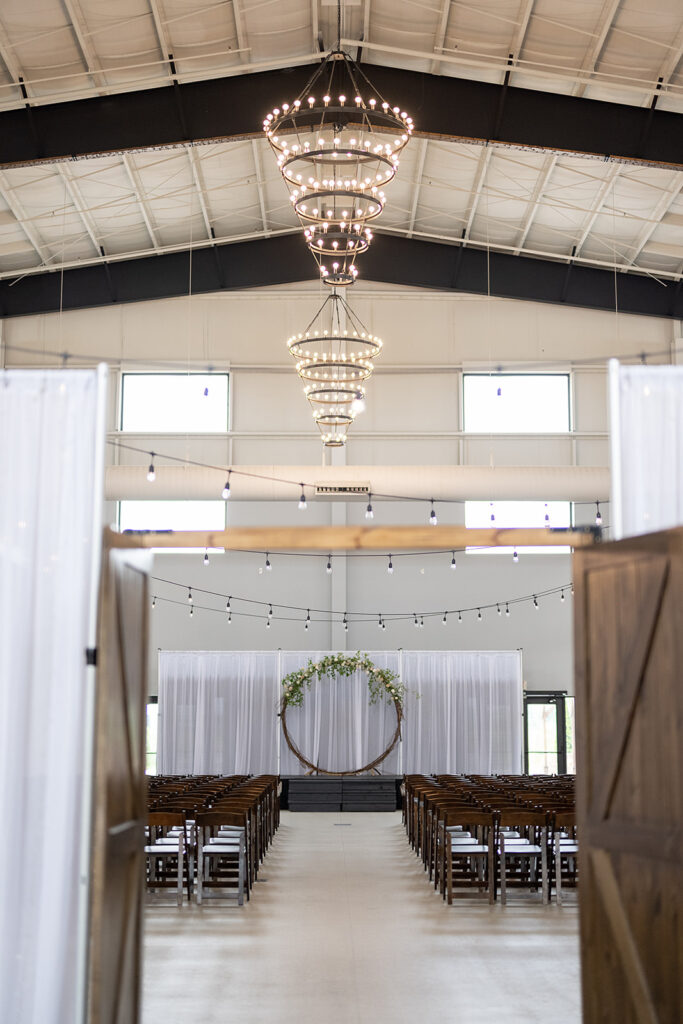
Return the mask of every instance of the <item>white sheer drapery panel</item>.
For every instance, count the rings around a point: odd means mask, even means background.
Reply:
[[[0,1020],[27,1024],[74,1024],[79,1000],[79,906],[81,898],[79,853],[83,827],[83,781],[87,642],[94,527],[94,488],[102,441],[97,432],[98,379],[95,371],[6,371],[0,375],[0,474],[2,489],[0,508],[0,812],[4,839],[0,846],[0,877],[3,883],[0,914]]]
[[[159,657],[158,769],[160,774],[253,774],[274,773],[277,769],[277,749],[279,681],[277,652],[187,652],[161,651]]]
[[[352,676],[333,679],[314,680],[301,708],[287,709],[287,726],[292,740],[310,761],[329,771],[346,771],[363,766],[382,753],[390,741],[396,728],[396,714],[393,703],[383,700],[370,706],[366,673],[356,672]],[[317,663],[333,651],[304,652],[282,651],[282,677],[308,664],[309,659]],[[283,737],[281,748],[280,772],[284,775],[303,775],[307,770],[289,749]],[[398,672],[398,652],[368,652],[369,659],[378,667]],[[397,774],[399,759],[398,746],[377,768],[383,774]]]
[[[612,472],[612,511],[617,513],[613,537],[629,536],[671,528],[683,524],[683,367],[669,366],[621,366],[615,361],[610,365]]]
[[[523,744],[522,727],[522,680],[521,657],[518,652],[447,652],[405,651],[403,655],[403,683],[411,690],[406,699],[403,732],[403,772],[421,774],[441,773],[445,774],[474,773],[478,774],[517,773],[521,772]]]

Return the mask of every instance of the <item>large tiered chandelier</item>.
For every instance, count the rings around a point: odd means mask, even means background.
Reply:
[[[305,329],[289,338],[287,344],[291,355],[297,360],[296,369],[304,384],[304,391],[313,410],[313,416],[320,430],[325,447],[342,447],[346,441],[348,428],[364,407],[365,395],[364,384],[374,370],[373,360],[382,350],[382,341],[367,330],[336,289],[327,298]]]
[[[346,443],[348,429],[365,404],[365,383],[373,372],[373,359],[381,352],[382,342],[366,329],[337,290],[353,284],[358,275],[357,259],[368,250],[373,238],[372,225],[385,207],[385,190],[396,174],[400,155],[413,133],[412,117],[383,98],[356,62],[341,47],[341,2],[337,6],[337,42],[296,98],[273,109],[263,120],[263,131],[275,154],[294,209],[303,228],[305,241],[318,264],[321,280],[333,289],[308,326],[287,341],[325,447],[341,447]]]
[[[397,106],[392,107],[371,84],[362,69],[339,46],[328,54],[297,98],[272,110],[263,121],[263,130],[277,157],[279,167],[289,191],[291,203],[304,229],[305,240],[317,263],[324,283],[335,287],[351,285],[357,277],[356,259],[367,250],[372,240],[371,224],[382,212],[386,199],[384,189],[395,176],[401,152],[409,140],[413,130],[412,118]]]

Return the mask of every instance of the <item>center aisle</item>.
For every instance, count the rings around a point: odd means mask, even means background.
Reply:
[[[434,892],[407,841],[399,813],[285,813],[249,902],[242,909],[227,901],[195,907],[146,907],[143,991],[143,1024],[234,1024],[307,1024],[316,1020],[331,1024],[422,1024],[483,1019],[499,1012],[507,1024],[579,1023],[581,1019],[578,947],[578,913],[576,908],[510,903],[505,910],[467,900],[448,908]]]

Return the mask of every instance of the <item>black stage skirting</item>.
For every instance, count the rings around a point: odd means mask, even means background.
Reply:
[[[400,776],[389,775],[379,776],[281,776],[282,788],[280,805],[283,810],[298,811],[374,811],[394,811],[401,808]]]

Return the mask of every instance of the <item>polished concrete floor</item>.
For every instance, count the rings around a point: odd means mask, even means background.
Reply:
[[[577,907],[542,907],[536,901],[510,902],[505,909],[467,900],[448,908],[433,890],[407,842],[399,814],[282,814],[282,823],[256,883],[250,903],[148,908],[146,912],[143,1024],[318,1024],[446,1024],[496,1020],[511,1024],[578,1024],[580,1018]]]

